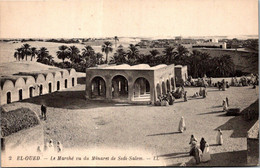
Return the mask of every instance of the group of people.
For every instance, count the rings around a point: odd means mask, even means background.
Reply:
[[[46,153],[50,154],[54,154],[55,152],[59,153],[63,151],[63,147],[60,141],[57,141],[55,146],[54,143],[54,142],[51,138],[44,146],[43,152]],[[37,151],[38,153],[42,153],[41,147],[39,146],[38,145]]]
[[[245,86],[254,85],[252,86],[256,87],[254,86],[259,84],[259,79],[258,74],[251,74],[250,77],[243,76],[239,78],[241,79],[239,81],[235,76],[234,78],[232,77],[231,81],[231,85],[234,86]]]
[[[229,89],[230,85],[228,81],[224,81],[226,80],[224,79],[220,82],[219,80],[216,84],[215,82],[215,87],[216,87],[220,90],[225,91],[228,87]]]
[[[190,143],[189,143],[191,146],[189,154],[194,157],[196,164],[198,164],[202,162],[206,162],[210,161],[211,157],[210,158],[209,145],[202,136],[202,139],[201,137],[200,145],[197,144],[197,139],[193,136],[195,135],[191,135]]]
[[[158,101],[155,102],[155,105],[158,106],[164,106],[173,105],[173,104],[175,100],[174,96],[170,93],[172,92],[169,92],[165,95],[161,95],[163,96],[159,95],[158,97]]]
[[[203,78],[199,78],[195,81],[190,75],[185,83],[186,86],[192,86],[203,87],[212,86],[212,78],[207,78],[205,75]]]
[[[168,94],[160,95],[159,94],[158,99],[155,103],[155,106],[164,106],[173,105],[175,100],[176,99],[184,97],[182,98],[184,98],[184,102],[188,101],[187,96],[187,91],[184,90],[184,86],[180,87],[179,87],[175,90],[177,91],[173,91],[166,93]]]
[[[202,96],[204,98],[206,98],[207,94],[206,86],[205,88],[204,86],[202,90],[201,86],[199,92],[193,93],[195,94],[191,97],[196,98]]]
[[[191,145],[190,152],[189,151],[190,156],[193,156],[195,160],[196,164],[198,164],[202,162],[206,162],[210,161],[211,157],[210,156],[209,145],[202,136],[199,146],[197,140],[194,136],[195,135],[191,135],[190,142],[189,144]],[[216,144],[218,145],[222,145],[223,143],[223,135],[221,129],[218,129],[218,131],[216,139]]]
[[[209,149],[209,145],[202,136],[199,146],[197,140],[194,135],[191,135],[190,142],[188,143],[192,146],[190,148],[189,155],[194,157],[196,163],[198,164],[202,162],[206,162],[210,160],[211,159]],[[218,129],[218,131],[216,139],[216,144],[218,145],[222,145],[223,143],[223,135],[221,129]],[[186,130],[186,126],[185,123],[184,118],[182,115],[180,122],[179,121],[179,126],[178,131],[182,133]]]

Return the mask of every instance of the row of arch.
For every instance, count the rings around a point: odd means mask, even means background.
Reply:
[[[174,77],[170,77],[170,78],[165,80],[164,82],[164,80],[158,83],[157,83],[156,87],[156,91],[157,97],[159,96],[166,95],[167,93],[175,90],[175,82]]]
[[[129,98],[129,83],[127,79],[127,78],[122,75],[117,75],[113,77],[112,78],[110,82],[112,84],[111,89],[112,100],[113,99],[123,100]],[[141,100],[139,101],[145,100],[149,101],[151,100],[150,93],[150,82],[144,77],[139,77],[134,81],[133,88],[133,97],[132,101],[136,101]],[[107,98],[107,83],[105,79],[100,76],[96,76],[91,79],[90,98],[95,99],[103,99]]]
[[[15,75],[9,76],[3,76],[0,78],[1,82],[1,90],[0,97],[1,95],[0,103],[1,105],[6,104],[8,104],[15,101],[21,101],[21,100],[41,95],[50,93],[75,86],[76,84],[77,86],[77,77],[75,69],[71,69],[67,70],[66,69],[62,69],[60,70],[53,70],[34,72],[21,72]]]

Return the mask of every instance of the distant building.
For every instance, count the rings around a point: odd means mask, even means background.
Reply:
[[[216,39],[210,39],[209,42],[206,42],[194,44],[193,43],[192,48],[217,48],[226,49],[227,47],[226,42],[218,42],[218,40]]]
[[[175,40],[182,40],[182,37],[181,36],[177,36],[176,35]]]
[[[175,90],[175,68],[174,64],[168,66],[164,64],[159,65],[151,67],[147,64],[142,64],[131,66],[127,64],[121,64],[123,65],[107,66],[103,66],[90,68],[86,69],[86,95],[85,93],[87,99],[102,99],[110,101],[146,104],[153,104],[157,100],[159,95],[163,95],[170,91]]]

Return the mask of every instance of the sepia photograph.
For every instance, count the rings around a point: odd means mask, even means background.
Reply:
[[[259,166],[259,69],[258,0],[94,0],[0,0],[0,85],[1,139],[1,167],[72,167],[121,166],[206,167],[224,167]]]

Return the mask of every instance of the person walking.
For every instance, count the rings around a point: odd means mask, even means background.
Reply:
[[[200,142],[200,148],[202,152],[204,151],[206,143],[205,138],[204,140],[203,136]]]
[[[197,139],[193,136],[195,135],[191,135],[190,142],[189,144],[192,144],[193,141],[197,142]]]
[[[207,142],[205,145],[204,151],[202,153],[201,162],[206,162],[210,161],[211,158],[209,150],[209,145]]]
[[[223,105],[222,103],[223,107],[223,112],[226,112],[228,109],[227,105],[226,100],[223,100]]]
[[[196,143],[194,150],[194,157],[196,161],[196,164],[199,164],[201,161],[202,152]]]
[[[223,134],[221,130],[222,129],[218,129],[217,137],[216,138],[216,142],[218,145],[222,145],[223,143]]]
[[[228,97],[226,97],[226,102],[228,108],[229,106],[229,101]]]
[[[187,91],[185,91],[184,94],[184,102],[188,101],[187,100]]]
[[[44,118],[44,105],[41,105],[41,117]]]
[[[184,118],[182,115],[180,122],[179,123],[179,130],[178,128],[179,132],[181,132],[181,133],[185,131],[186,129]]]

